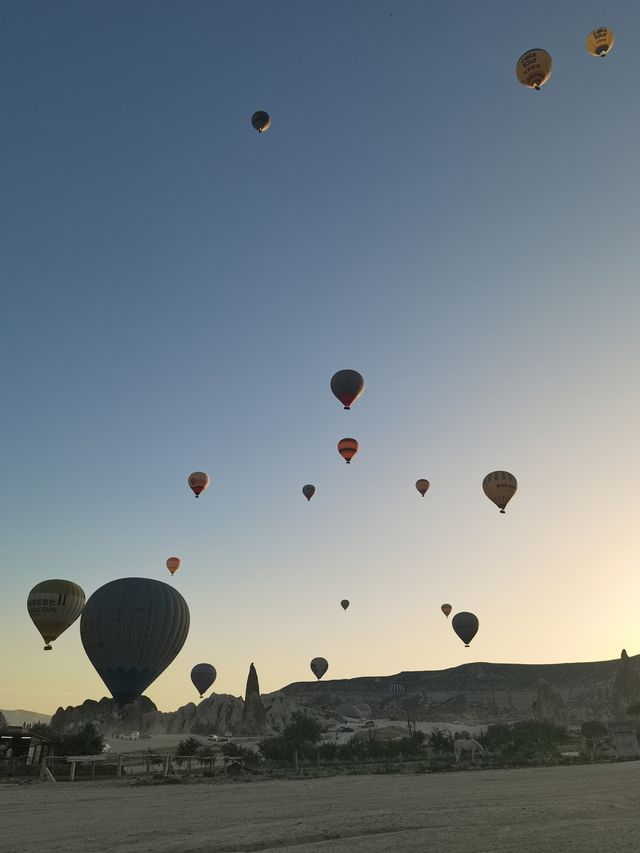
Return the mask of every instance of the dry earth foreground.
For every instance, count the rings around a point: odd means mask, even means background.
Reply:
[[[614,764],[390,777],[359,776],[260,782],[208,782],[161,786],[111,782],[64,784],[8,784],[0,786],[0,850],[4,853],[72,851],[113,851],[117,853],[235,853],[265,851],[377,853],[381,851],[434,851],[438,853],[542,853],[574,851],[585,853],[638,853],[640,849],[640,762]]]

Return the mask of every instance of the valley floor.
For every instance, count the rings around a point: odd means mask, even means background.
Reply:
[[[78,853],[239,853],[253,851],[289,851],[299,853],[378,853],[382,851],[448,853],[632,853],[640,851],[640,762],[517,770],[471,771],[409,776],[342,776],[330,778],[251,782],[211,781],[174,785],[136,786],[127,781],[0,785],[0,849],[5,853],[29,853],[35,851]]]

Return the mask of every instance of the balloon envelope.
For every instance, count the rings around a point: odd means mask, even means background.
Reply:
[[[188,476],[188,483],[197,498],[209,485],[209,476],[203,472],[194,472]]]
[[[547,51],[540,49],[532,49],[524,53],[518,60],[516,64],[516,75],[519,82],[528,87],[539,90],[542,85],[548,81],[551,75],[552,65],[552,59],[550,55]]]
[[[166,566],[172,575],[180,568],[181,564],[180,558],[176,557],[172,557],[166,560]]]
[[[338,442],[338,451],[348,464],[358,451],[359,446],[357,440],[350,438],[344,438]]]
[[[452,610],[452,606],[450,604],[446,603],[441,605],[441,610],[446,617],[448,618]]]
[[[309,502],[316,491],[315,486],[311,484],[308,484],[302,487],[302,492]]]
[[[85,594],[81,587],[74,582],[58,579],[51,579],[39,583],[30,591],[27,601],[27,607],[29,615],[46,643],[45,650],[51,650],[51,643],[59,637],[80,615],[85,605]]]
[[[429,488],[430,484],[428,480],[424,479],[419,479],[416,483],[416,488],[423,497]]]
[[[341,603],[341,607],[345,610],[348,609],[350,603],[348,599],[347,601],[346,599],[339,602]]]
[[[478,618],[474,614],[467,612],[461,612],[454,615],[451,625],[454,631],[467,647],[478,632],[479,626]]]
[[[347,369],[336,372],[333,376],[330,383],[332,392],[343,405],[346,410],[349,410],[351,405],[360,397],[363,392],[365,385],[364,380],[361,374],[354,370]]]
[[[81,638],[86,654],[117,702],[130,702],[140,696],[172,662],[180,651],[188,635],[190,618],[187,603],[176,589],[160,581],[144,578],[123,578],[108,583],[98,589],[88,600],[82,615],[80,627]]]
[[[606,27],[599,27],[591,32],[588,36],[585,43],[588,52],[595,56],[605,57],[612,48],[614,44],[614,35],[613,31]]]
[[[404,694],[405,690],[404,686],[399,683],[392,683],[389,688],[389,695],[394,698],[397,698],[403,694]]]
[[[252,126],[260,133],[267,131],[269,128],[271,123],[271,119],[268,113],[264,111],[257,111],[252,115],[251,122]]]
[[[310,665],[311,670],[318,680],[321,679],[328,669],[328,664],[327,660],[321,657],[317,657],[311,660]]]
[[[212,665],[207,663],[201,663],[196,665],[192,668],[190,676],[193,684],[199,692],[201,699],[206,691],[213,685],[217,676],[216,668]]]
[[[482,486],[485,494],[491,501],[499,507],[500,512],[504,514],[506,506],[517,490],[517,480],[511,473],[504,471],[495,471],[485,476]]]

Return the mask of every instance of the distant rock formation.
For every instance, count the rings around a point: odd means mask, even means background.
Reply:
[[[246,686],[245,698],[241,721],[241,729],[242,733],[260,734],[264,732],[267,726],[266,719],[266,713],[260,697],[258,677],[253,661],[249,670]]]
[[[558,726],[566,726],[569,721],[569,717],[565,703],[561,693],[558,689],[550,684],[546,679],[540,678],[538,682],[538,689],[536,697],[532,704],[532,711],[534,719],[540,721],[548,722]]]
[[[613,693],[613,705],[615,714],[619,719],[624,719],[627,708],[631,705],[640,702],[640,662],[637,656],[630,658],[625,649],[623,649],[615,679]]]
[[[51,725],[53,729],[61,734],[75,731],[88,723],[93,724],[99,732],[110,735],[116,735],[127,731],[136,730],[141,732],[150,730],[159,713],[151,700],[144,696],[132,703],[124,706],[118,706],[114,700],[106,697],[99,701],[87,700],[80,706],[69,706],[65,709],[59,708],[51,719]]]
[[[343,704],[368,705],[371,709],[371,716],[380,718],[388,715],[391,708],[388,689],[392,683],[400,683],[405,689],[405,695],[419,698],[414,714],[417,720],[458,724],[485,725],[494,722],[510,722],[531,719],[532,703],[537,697],[540,678],[560,693],[569,724],[577,724],[590,719],[610,720],[615,718],[614,685],[618,681],[618,692],[622,691],[622,683],[626,683],[625,695],[632,697],[636,690],[636,676],[640,667],[640,655],[628,659],[627,665],[616,660],[588,663],[546,664],[537,665],[513,664],[471,663],[444,670],[407,672],[381,677],[361,677],[350,679],[297,682],[282,688],[281,692],[300,705],[326,713]],[[555,713],[558,718],[564,718],[559,705]],[[625,674],[618,677],[619,668],[624,668]],[[640,680],[638,693],[636,701],[640,701]]]
[[[3,713],[0,710],[0,729],[2,729],[6,727],[7,723],[6,719]]]
[[[113,699],[104,698],[99,701],[87,700],[80,706],[57,709],[51,721],[52,726],[61,733],[75,732],[87,723],[92,723],[103,736],[112,737],[134,729],[144,734],[190,734],[232,736],[242,734],[254,735],[280,733],[291,721],[292,715],[302,707],[279,692],[261,698],[259,709],[255,699],[250,700],[252,712],[243,716],[243,712],[246,705],[243,699],[225,694],[215,694],[197,704],[190,702],[173,712],[159,712],[149,698],[143,696],[135,702],[121,709]]]
[[[247,681],[247,700],[224,694],[215,694],[197,704],[189,703],[170,713],[159,712],[151,700],[143,697],[123,710],[111,699],[88,700],[77,708],[58,709],[51,723],[60,730],[68,731],[92,721],[106,736],[133,729],[152,734],[168,733],[236,735],[242,733],[259,735],[281,732],[296,711],[302,710],[328,725],[335,723],[335,710],[342,705],[356,705],[367,719],[388,717],[389,687],[392,683],[401,683],[411,704],[411,719],[469,725],[532,719],[532,702],[536,703],[534,714],[539,719],[565,720],[571,725],[594,719],[608,721],[624,719],[627,706],[640,700],[640,656],[630,657],[623,651],[622,658],[604,662],[538,665],[471,663],[441,671],[406,672],[387,676],[293,683],[276,692],[260,697],[257,674],[252,664]]]

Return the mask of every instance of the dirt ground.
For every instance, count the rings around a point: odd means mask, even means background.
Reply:
[[[248,782],[206,782],[161,786],[133,786],[128,782],[4,784],[0,785],[0,848],[4,853],[112,851],[116,853],[232,853],[291,850],[297,853],[375,853],[382,851],[446,853],[636,853],[640,850],[640,762],[517,770],[472,771],[406,776],[346,776],[324,779]]]

